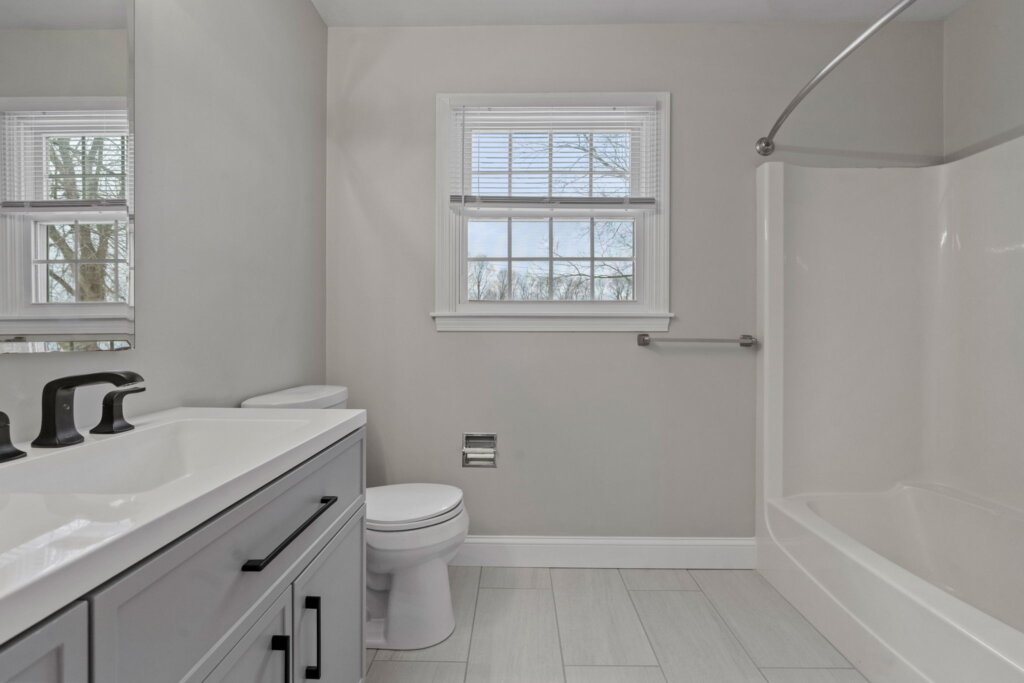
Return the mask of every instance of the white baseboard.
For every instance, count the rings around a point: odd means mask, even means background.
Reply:
[[[451,564],[469,566],[538,567],[726,569],[753,569],[756,565],[756,546],[753,538],[606,537],[502,536],[471,536],[466,540]]]

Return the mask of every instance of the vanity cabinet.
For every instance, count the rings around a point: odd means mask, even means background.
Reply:
[[[86,602],[80,601],[5,645],[0,651],[0,683],[89,683],[88,609]]]
[[[92,613],[92,681],[106,683],[199,683],[204,681],[290,683],[316,679],[307,675],[306,666],[316,666],[318,653],[324,681],[360,683],[363,668],[364,524],[364,430],[358,430],[90,594]],[[283,676],[287,662],[290,677]]]

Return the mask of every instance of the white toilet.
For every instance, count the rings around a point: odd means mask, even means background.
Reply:
[[[367,610],[366,647],[404,650],[425,648],[441,642],[451,634],[455,625],[448,578],[447,566],[465,539],[468,531],[468,515],[464,508],[462,491],[454,486],[412,483],[367,488],[366,497],[367,519]],[[336,386],[302,386],[251,398],[241,404],[247,408],[346,408],[348,388]]]

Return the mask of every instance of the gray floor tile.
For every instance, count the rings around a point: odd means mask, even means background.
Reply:
[[[480,589],[465,683],[563,683],[564,679],[559,647],[554,604],[551,591],[532,589]]]
[[[488,588],[551,589],[550,572],[548,568],[517,568],[495,567],[484,567],[481,576],[481,588]]]
[[[566,665],[654,665],[658,664],[618,571],[614,569],[552,569],[551,573],[563,658]]]
[[[677,569],[621,569],[620,572],[627,588],[631,590],[699,590],[698,586],[687,570]]]
[[[631,595],[653,646],[668,683],[764,683],[764,679],[703,593],[695,591],[632,591]]]
[[[823,636],[758,573],[747,570],[703,570],[690,572],[759,667],[799,668],[814,667],[850,667],[849,663]]]
[[[371,665],[367,678],[367,683],[463,683],[466,665],[462,663],[444,662],[410,662],[376,661]]]
[[[480,578],[480,567],[449,566],[449,578],[456,624],[454,632],[443,642],[431,647],[418,650],[378,650],[375,660],[386,661],[438,661],[455,662],[467,660],[473,619],[476,606],[476,599]]]
[[[869,683],[866,679],[854,669],[818,669],[766,669],[762,670],[769,683]]]
[[[371,648],[367,648],[365,655],[365,665],[364,676],[369,669],[374,660],[377,650]]]
[[[607,666],[565,666],[566,683],[666,683],[660,667],[629,667]]]

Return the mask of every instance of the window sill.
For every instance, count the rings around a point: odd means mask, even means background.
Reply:
[[[603,315],[588,314],[582,315],[496,314],[432,313],[437,332],[463,331],[474,332],[506,331],[511,332],[663,332],[668,331],[672,313],[620,315],[613,314]]]

